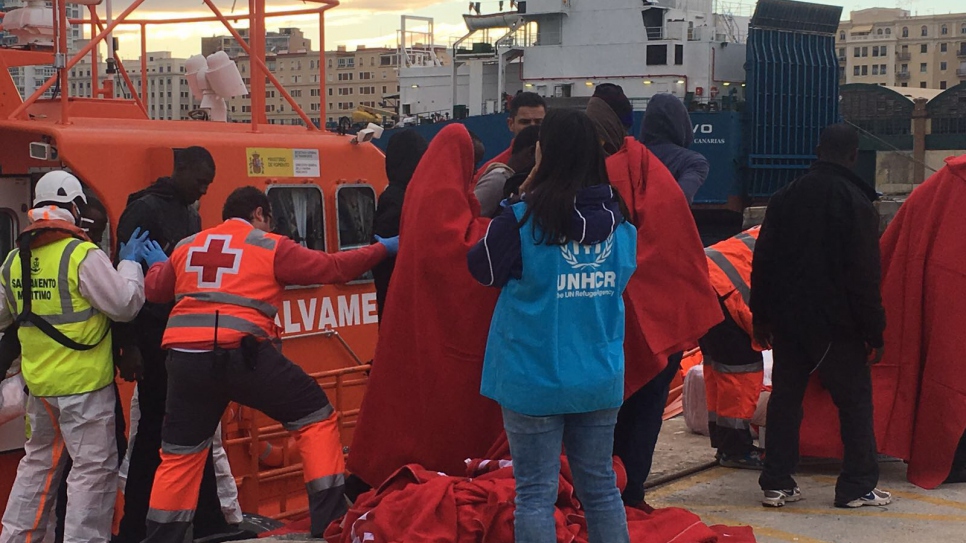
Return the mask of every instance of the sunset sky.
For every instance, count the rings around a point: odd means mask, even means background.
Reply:
[[[396,34],[402,13],[436,18],[436,43],[447,45],[456,37],[466,34],[461,15],[466,13],[469,2],[460,0],[344,0],[340,6],[327,13],[326,49],[334,49],[336,45],[347,45],[350,50],[360,44],[368,46],[396,46]],[[227,34],[219,23],[156,27],[149,32],[149,50],[171,50],[178,56],[187,57],[200,51],[200,37]],[[960,0],[891,0],[847,0],[842,3],[846,19],[849,10],[880,6],[893,7],[898,5],[923,15],[956,11]],[[157,18],[167,14],[188,15],[206,15],[210,13],[200,0],[147,0],[136,13],[143,17]],[[270,31],[285,26],[302,27],[312,42],[314,50],[318,48],[318,20],[314,15],[303,18],[273,19],[267,24]],[[117,34],[122,42],[121,58],[133,58],[139,55],[139,38],[136,33],[122,31]],[[303,9],[312,5],[293,0],[267,0],[268,10]],[[481,1],[482,12],[494,12],[498,10],[498,0]],[[215,0],[215,4],[225,13],[231,12],[233,0]],[[130,4],[130,0],[114,0],[115,15]],[[236,12],[246,12],[248,3],[244,0],[237,0]],[[508,10],[510,0],[506,0],[505,5]],[[745,0],[750,7],[755,3]],[[609,0],[591,0],[597,2],[606,2]]]

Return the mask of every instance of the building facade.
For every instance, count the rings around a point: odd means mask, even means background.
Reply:
[[[851,12],[850,19],[841,23],[836,39],[840,81],[844,83],[866,83],[884,86],[942,89],[950,88],[966,80],[966,13],[938,15],[912,16],[908,10],[887,8],[873,8]]]
[[[301,108],[317,126],[338,122],[341,117],[350,117],[359,106],[383,108],[388,96],[399,95],[398,70],[398,55],[396,49],[382,48],[367,48],[360,46],[356,51],[349,51],[344,47],[325,53],[325,96],[322,100],[320,54],[316,51],[269,53],[266,59],[268,68]],[[271,124],[297,125],[304,124],[299,116],[271,84],[266,84],[266,115]],[[251,122],[251,105],[249,96],[232,98],[229,102],[229,119],[234,122]],[[250,83],[252,68],[250,58],[242,54],[235,59],[246,85]],[[321,114],[325,103],[325,116]]]
[[[200,102],[192,96],[185,77],[185,59],[173,57],[170,51],[147,52],[147,93],[145,105],[150,118],[156,120],[187,120],[191,111],[199,107]],[[92,97],[92,67],[89,56],[73,68],[69,75],[70,95],[81,97]],[[125,61],[124,66],[136,92],[141,95],[142,83],[140,57]],[[127,88],[122,76],[118,74],[114,76],[115,84],[115,97],[132,99],[132,89]],[[106,65],[100,61],[97,70],[100,82],[104,81]]]
[[[311,50],[311,40],[305,38],[303,32],[297,28],[282,28],[277,32],[267,32],[265,40],[266,52],[272,54],[307,52]],[[225,51],[231,59],[244,55],[244,51],[232,35],[206,37],[201,39],[201,52],[206,57],[218,51]],[[247,42],[249,30],[244,27],[236,30]]]
[[[57,72],[52,66],[27,66],[11,68],[9,70],[22,98],[26,98],[31,95]],[[68,52],[79,50],[78,42],[83,39],[83,30],[80,25],[71,25],[68,42]],[[75,4],[67,4],[68,19],[79,19],[86,15],[85,7]],[[24,6],[25,2],[21,0],[0,0],[0,11],[6,12]],[[16,46],[17,41],[15,37],[9,34],[0,32],[0,45],[5,47]],[[45,99],[52,97],[56,87],[52,87],[44,95]],[[48,5],[52,8],[52,4],[48,1]]]

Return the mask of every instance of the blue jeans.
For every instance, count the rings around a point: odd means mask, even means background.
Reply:
[[[554,515],[560,469],[561,444],[565,447],[574,480],[575,490],[586,515],[590,543],[629,543],[629,537],[624,506],[617,486],[612,457],[614,432],[618,408],[587,413],[536,417],[522,414],[503,408],[503,417],[511,451],[516,488],[514,533],[516,543],[556,543]]]

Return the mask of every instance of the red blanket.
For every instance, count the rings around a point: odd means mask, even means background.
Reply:
[[[418,466],[406,466],[396,473],[378,489],[360,496],[341,522],[332,523],[324,535],[326,540],[335,543],[416,541],[446,543],[507,543],[513,541],[513,499],[515,494],[512,468],[492,463],[484,466],[475,478],[453,477],[425,470]],[[714,543],[719,541],[733,543],[755,543],[755,537],[750,527],[707,526],[695,515],[683,509],[667,508],[648,514],[636,509],[627,509],[630,540],[639,543]],[[557,541],[561,543],[587,543],[586,522],[575,495],[568,470],[563,466],[559,482],[557,509],[555,513]]]
[[[884,360],[873,369],[875,424],[878,448],[881,452],[909,461],[908,480],[924,488],[936,488],[949,473],[954,452],[966,426],[966,374],[962,370],[962,358],[966,350],[966,265],[966,221],[961,213],[966,203],[966,156],[947,160],[947,166],[916,189],[903,205],[881,240],[883,271],[882,293],[887,319]],[[802,454],[841,457],[841,441],[828,436],[838,436],[837,415],[826,392],[813,382],[806,400],[806,420],[802,430]]]
[[[668,355],[691,348],[712,327],[723,320],[717,297],[711,285],[702,243],[686,199],[674,178],[660,160],[633,138],[626,138],[623,149],[607,159],[607,168],[611,183],[623,197],[632,215],[631,220],[638,227],[637,252],[637,270],[631,278],[624,295],[626,310],[625,357],[625,396],[633,393],[664,369]]]
[[[484,235],[490,219],[479,218],[479,206],[470,188],[473,172],[473,144],[464,126],[455,124],[446,127],[434,138],[408,186],[401,221],[400,249],[389,289],[373,365],[348,460],[348,469],[372,485],[379,485],[402,466],[415,462],[431,470],[463,474],[465,458],[482,457],[503,430],[499,405],[479,395],[483,356],[491,317],[499,291],[481,286],[468,272],[466,253]]]

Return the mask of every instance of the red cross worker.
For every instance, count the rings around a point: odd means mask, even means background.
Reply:
[[[318,383],[278,351],[279,335],[275,320],[285,285],[345,283],[354,279],[395,252],[398,238],[385,239],[365,248],[333,254],[306,249],[289,238],[271,233],[271,205],[265,193],[254,187],[243,187],[230,194],[223,208],[224,223],[182,240],[167,261],[152,265],[146,279],[146,297],[154,303],[176,302],[168,321],[161,346],[169,350],[167,408],[162,431],[161,458],[151,495],[146,542],[182,542],[194,516],[204,467],[213,434],[228,403],[233,401],[259,410],[278,421],[293,434],[302,459],[310,509],[312,534],[320,537],[328,523],[345,513],[343,455],[335,411]]]

